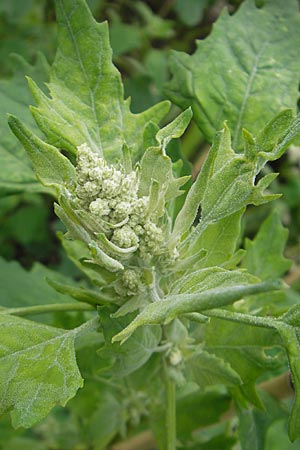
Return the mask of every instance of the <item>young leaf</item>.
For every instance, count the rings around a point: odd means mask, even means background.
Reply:
[[[284,275],[291,265],[291,261],[287,259],[282,255],[288,236],[288,230],[283,227],[276,212],[274,210],[263,223],[253,241],[246,239],[245,247],[246,249],[246,254],[242,265],[251,273],[258,276],[264,280],[278,278]]]
[[[217,133],[215,140],[199,175],[189,191],[184,204],[176,219],[171,238],[173,245],[189,230],[195,219],[200,205],[201,205],[201,217],[200,222],[188,237],[189,245],[193,246],[208,226],[242,210],[249,204],[259,205],[277,198],[278,194],[266,194],[265,190],[273,180],[276,174],[268,174],[262,178],[255,184],[256,177],[268,160],[274,160],[280,157],[287,147],[300,132],[300,117],[297,117],[290,122],[288,128],[281,132],[272,149],[266,152],[259,148],[258,143],[249,133],[245,133],[245,153],[236,153],[231,147],[231,138],[229,129],[226,122],[222,131]],[[286,123],[281,113],[280,118]]]
[[[157,140],[161,144],[163,149],[167,149],[166,148],[171,139],[175,138],[179,138],[184,132],[189,124],[192,117],[192,112],[191,108],[189,108],[178,116],[170,123],[163,128],[159,130],[156,136]]]
[[[83,384],[76,362],[74,346],[74,341],[76,334],[75,330],[67,331],[50,327],[12,316],[0,316],[1,331],[0,365],[0,409],[1,413],[11,410],[12,422],[15,427],[29,427],[46,416],[53,407],[57,404],[65,405],[69,399],[73,397]]]
[[[170,295],[163,300],[152,303],[145,308],[125,329],[113,337],[113,342],[118,341],[124,342],[139,327],[146,324],[160,324],[169,322],[176,317],[191,312],[200,312],[222,306],[228,305],[240,299],[245,296],[280,289],[280,282],[264,282],[261,283],[246,285],[241,284],[227,287],[220,287],[209,289],[201,293],[185,294]]]
[[[124,101],[123,87],[120,74],[112,63],[112,52],[109,44],[108,27],[106,23],[97,23],[93,18],[85,2],[81,0],[75,2],[71,0],[56,0],[56,12],[58,27],[58,48],[54,63],[51,67],[49,88],[50,98],[43,94],[34,82],[30,81],[30,86],[38,106],[31,109],[37,123],[46,136],[49,143],[53,145],[76,153],[77,146],[86,142],[92,150],[111,161],[121,157],[123,144],[126,143],[135,157],[141,148],[144,129],[149,121],[157,123],[164,117],[170,107],[168,102],[161,103],[140,114],[131,114],[128,100]]]
[[[54,186],[59,188],[62,185],[70,185],[75,179],[76,173],[75,168],[67,158],[61,154],[57,148],[44,142],[33,134],[17,117],[10,115],[9,118],[9,125],[13,132],[23,145],[31,160],[37,176],[45,186]]]
[[[289,107],[295,108],[297,103],[299,78],[293,74],[298,73],[297,62],[299,58],[300,39],[299,30],[300,20],[297,1],[290,1],[287,5],[280,0],[265,1],[263,8],[256,8],[254,1],[245,1],[232,17],[225,8],[207,39],[198,42],[196,52],[191,56],[184,53],[174,52],[170,63],[170,67],[173,77],[167,88],[169,98],[184,109],[192,105],[195,121],[207,139],[211,142],[216,131],[221,127],[224,120],[228,120],[229,127],[233,135],[233,146],[237,149],[242,149],[242,126],[257,133],[273,115],[282,109]]]

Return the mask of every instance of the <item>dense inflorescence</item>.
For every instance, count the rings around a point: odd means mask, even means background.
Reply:
[[[123,249],[131,249],[138,252],[139,256],[146,260],[162,253],[163,229],[154,222],[149,211],[149,196],[139,196],[139,181],[137,169],[126,173],[121,165],[117,167],[108,165],[106,161],[91,150],[86,143],[78,147],[77,168],[77,186],[75,191],[76,201],[80,208],[88,212],[93,220],[99,223],[99,227],[105,230],[106,237],[115,245]]]

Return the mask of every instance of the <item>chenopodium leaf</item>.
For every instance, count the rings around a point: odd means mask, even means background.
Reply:
[[[182,108],[192,107],[196,123],[210,143],[217,130],[221,127],[224,120],[228,120],[228,124],[233,136],[233,147],[239,151],[243,146],[241,131],[243,126],[256,134],[279,110],[292,107],[295,111],[298,98],[299,77],[297,63],[299,59],[300,37],[299,33],[300,17],[297,1],[292,0],[285,5],[281,0],[265,1],[262,7],[258,8],[253,0],[244,1],[235,15],[229,15],[225,7],[213,28],[211,33],[206,39],[198,41],[196,52],[191,56],[181,52],[174,52],[169,65],[173,76],[167,87],[166,91],[170,99]]]
[[[15,427],[29,427],[46,416],[53,407],[57,404],[65,405],[69,399],[74,396],[83,383],[76,361],[74,345],[74,341],[78,329],[67,331],[32,322],[27,320],[7,315],[0,316],[1,332],[0,361],[0,413],[11,410],[12,422]]]
[[[122,346],[117,343],[112,343],[111,340],[116,333],[121,330],[131,321],[131,317],[121,318],[111,317],[109,309],[103,307],[99,309],[100,322],[105,340],[105,346],[98,352],[100,358],[108,359],[111,364],[106,370],[108,374],[120,377],[126,376],[144,365],[155,351],[161,338],[161,327],[143,327]]]
[[[298,115],[295,119],[288,110],[285,114],[281,113],[266,126],[257,139],[244,130],[244,137],[245,147],[243,153],[236,153],[231,146],[231,135],[227,125],[218,133],[200,173],[189,191],[184,204],[176,219],[171,236],[171,240],[175,246],[181,238],[185,236],[195,220],[200,204],[201,206],[201,217],[199,223],[186,239],[187,247],[192,249],[200,247],[197,240],[201,239],[201,234],[210,226],[231,215],[241,212],[249,204],[259,205],[277,198],[278,194],[266,194],[265,190],[278,174],[272,173],[264,176],[255,184],[256,177],[268,160],[272,161],[280,157],[298,135],[300,131],[300,119]],[[260,147],[264,141],[264,137],[273,124],[275,129],[274,136],[271,141],[271,146],[267,148]]]
[[[138,115],[130,112],[130,99],[124,101],[123,87],[120,74],[112,62],[112,52],[110,47],[107,23],[97,23],[92,16],[85,2],[80,0],[75,3],[71,0],[56,0],[56,14],[58,26],[58,48],[55,59],[50,71],[50,81],[48,85],[50,98],[41,91],[34,82],[30,80],[30,86],[38,106],[31,108],[34,117],[40,128],[46,136],[49,143],[53,145],[76,154],[78,146],[85,143],[97,154],[112,162],[121,157],[123,144],[126,143],[130,148],[135,159],[141,150],[144,130],[149,120],[157,124],[169,110],[169,102],[163,102]]]
[[[246,252],[243,262],[243,267],[247,268],[250,273],[259,277],[264,280],[278,278],[284,275],[291,265],[291,261],[285,258],[282,254],[288,237],[288,230],[283,227],[277,214],[274,210],[263,223],[253,241],[247,239],[245,244]]]
[[[125,342],[137,328],[143,325],[168,323],[176,317],[193,312],[202,312],[206,310],[212,309],[231,304],[240,299],[247,296],[259,293],[280,289],[282,283],[274,281],[270,281],[259,283],[255,283],[255,277],[254,279],[249,275],[249,279],[244,279],[241,275],[240,281],[231,285],[231,271],[227,271],[227,277],[223,278],[223,273],[220,277],[225,281],[219,287],[219,277],[215,273],[215,283],[212,283],[209,289],[206,289],[201,292],[192,292],[171,294],[162,299],[150,304],[143,309],[125,329],[113,337],[113,342],[118,341]]]
[[[39,53],[35,65],[32,66],[20,57],[13,54],[13,75],[11,79],[0,79],[0,112],[1,116],[0,125],[0,164],[1,168],[0,177],[0,194],[24,192],[44,192],[50,190],[45,188],[37,181],[31,166],[30,161],[27,157],[22,148],[9,131],[6,121],[5,115],[9,112],[17,115],[29,126],[37,129],[33,119],[29,113],[27,105],[32,99],[25,79],[25,75],[31,75],[41,82],[47,81],[49,68],[45,58]]]

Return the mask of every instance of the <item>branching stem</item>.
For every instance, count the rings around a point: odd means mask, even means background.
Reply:
[[[96,309],[94,307],[86,303],[81,303],[75,302],[77,303],[62,303],[30,306],[26,307],[6,308],[0,310],[0,315],[16,315],[22,317],[30,315],[35,315],[48,313],[59,312],[82,311],[91,311]]]

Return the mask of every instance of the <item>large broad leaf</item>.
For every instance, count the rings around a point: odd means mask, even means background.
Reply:
[[[70,297],[60,294],[50,287],[46,280],[46,277],[53,279],[58,282],[65,283],[73,283],[71,279],[55,272],[37,263],[32,267],[31,271],[27,271],[16,262],[8,262],[0,258],[0,305],[7,307],[29,306],[41,304],[62,303],[73,301]]]
[[[263,223],[253,242],[246,238],[246,253],[243,265],[247,268],[249,272],[260,277],[262,279],[271,279],[278,278],[284,275],[291,265],[291,261],[287,259],[282,255],[288,236],[288,230],[283,227],[276,212],[273,212]]]
[[[0,413],[10,410],[14,427],[29,427],[46,416],[53,407],[57,404],[65,405],[67,401],[75,395],[77,391],[84,384],[76,363],[74,344],[77,330],[67,331],[32,322],[28,320],[6,315],[0,316],[1,332],[0,359]]]
[[[202,350],[196,352],[191,357],[186,359],[185,364],[188,375],[189,373],[189,378],[196,382],[202,390],[209,386],[217,384],[224,384],[230,386],[235,386],[241,384],[242,381],[237,372],[226,362],[221,358]]]
[[[11,113],[16,114],[24,123],[37,131],[37,128],[28,110],[28,105],[32,98],[26,82],[25,75],[29,75],[41,82],[48,80],[48,65],[45,59],[40,55],[37,60],[36,64],[32,66],[26,63],[21,57],[14,56],[14,74],[11,79],[4,80],[0,80],[0,113],[1,117],[0,124],[0,164],[1,168],[0,177],[0,194],[20,192],[45,192],[45,189],[38,182],[33,171],[29,160],[21,146],[14,137],[7,126],[6,113]]]
[[[248,0],[242,4],[236,14],[230,16],[225,8],[207,39],[197,42],[197,50],[192,56],[174,51],[170,66],[173,77],[167,88],[167,93],[171,100],[183,109],[192,106],[196,123],[209,141],[211,142],[216,131],[221,127],[224,120],[228,120],[229,127],[232,132],[234,149],[242,148],[242,126],[256,133],[276,113],[286,107],[296,108],[298,96],[299,72],[297,62],[300,56],[300,35],[299,31],[300,21],[298,5],[294,0],[285,3],[280,0],[266,0],[262,8],[256,8],[254,0]]]
[[[122,146],[125,142],[135,155],[139,151],[142,145],[144,128],[149,121],[157,123],[163,118],[169,108],[168,102],[161,103],[140,114],[132,114],[129,108],[130,104],[129,100],[124,101],[123,87],[120,74],[112,63],[112,52],[109,44],[108,27],[106,23],[98,24],[93,18],[84,0],[56,0],[56,12],[58,27],[58,48],[54,63],[50,72],[50,82],[48,86],[50,94],[50,98],[43,94],[32,80],[30,85],[38,106],[32,108],[32,113],[39,126],[46,136],[49,143],[74,153],[77,146],[85,142],[96,152],[110,160],[121,157]]]
[[[257,377],[269,369],[273,369],[281,362],[277,359],[267,355],[266,351],[270,348],[280,344],[280,340],[275,332],[271,330],[260,329],[252,326],[222,321],[218,319],[211,319],[211,322],[207,325],[205,335],[205,349],[209,352],[223,359],[238,373],[245,385],[254,384]]]

